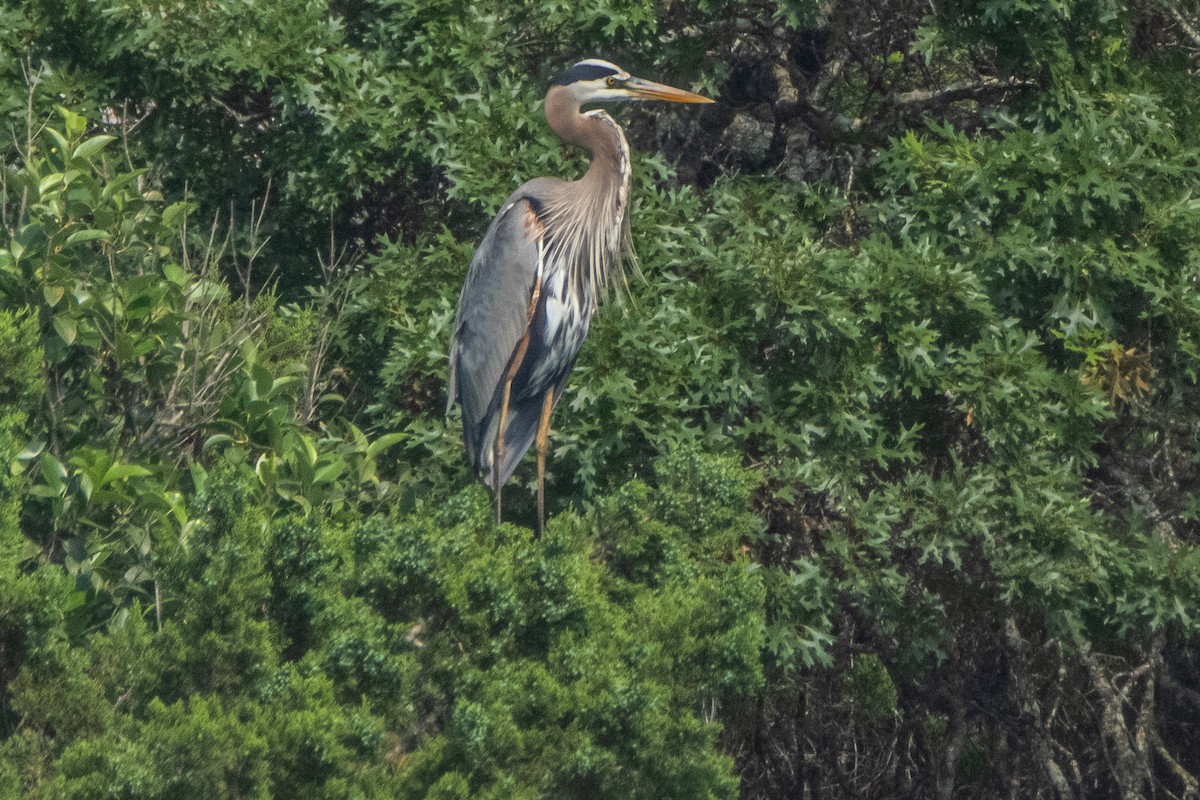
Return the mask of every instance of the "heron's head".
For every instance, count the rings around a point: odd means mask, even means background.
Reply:
[[[598,59],[586,59],[576,63],[555,79],[552,84],[566,88],[579,105],[627,101],[656,100],[683,103],[714,103],[712,99],[687,91],[635,77],[623,69],[609,62]]]

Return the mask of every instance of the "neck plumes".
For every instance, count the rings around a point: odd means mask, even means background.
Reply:
[[[551,127],[564,141],[585,148],[591,155],[590,167],[581,179],[561,184],[560,190],[545,203],[544,218],[550,245],[546,263],[553,268],[564,269],[568,285],[589,311],[594,310],[598,296],[608,287],[615,276],[623,276],[621,261],[626,253],[632,254],[628,228],[627,212],[631,171],[629,149],[622,130],[608,114],[598,110],[581,113],[579,105],[566,87],[553,87],[546,98],[546,116]]]

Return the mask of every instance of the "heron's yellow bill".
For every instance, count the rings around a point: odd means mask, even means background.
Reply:
[[[639,78],[630,78],[625,82],[624,87],[632,97],[681,103],[714,103],[714,100],[699,94]]]

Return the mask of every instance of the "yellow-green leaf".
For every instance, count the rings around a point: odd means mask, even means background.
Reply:
[[[66,139],[57,131],[52,128],[48,128],[46,131],[49,137],[54,140],[55,146],[65,159],[69,152],[69,148]]]
[[[91,241],[99,239],[106,239],[110,238],[110,234],[106,231],[94,229],[84,229],[73,233],[66,239],[66,245],[70,245],[82,242]]]
[[[71,345],[75,341],[77,334],[77,325],[75,321],[60,315],[54,318],[53,323],[55,329],[59,336],[67,345]]]
[[[106,135],[99,135],[86,140],[76,147],[72,156],[73,159],[87,159],[116,139],[116,136]]]

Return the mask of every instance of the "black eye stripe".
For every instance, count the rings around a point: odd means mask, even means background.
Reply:
[[[616,71],[609,67],[591,64],[576,64],[556,78],[553,83],[557,85],[568,85],[575,82],[592,80],[617,75]]]

